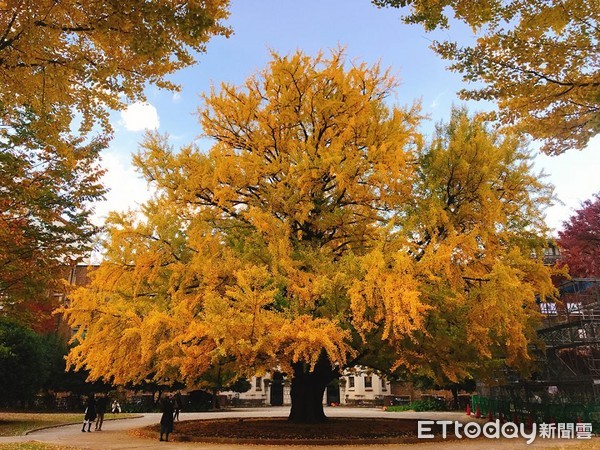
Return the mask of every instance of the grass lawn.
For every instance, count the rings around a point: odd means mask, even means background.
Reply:
[[[10,412],[0,412],[0,436],[15,436],[22,435],[26,432],[35,429],[52,426],[73,423],[79,423],[83,421],[84,413],[75,414],[71,413],[67,414],[63,413],[32,413]],[[122,418],[135,416],[130,414],[117,414],[107,413],[105,416],[105,421],[114,418]],[[21,447],[24,449],[54,449],[60,447]],[[0,445],[0,449],[8,448]],[[36,444],[25,444],[28,445],[38,445]]]

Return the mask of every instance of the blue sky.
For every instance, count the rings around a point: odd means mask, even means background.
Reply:
[[[182,91],[176,95],[153,87],[146,89],[148,105],[133,107],[126,114],[114,113],[112,121],[116,131],[114,141],[104,155],[104,164],[108,171],[104,181],[111,190],[106,201],[97,207],[97,217],[100,222],[108,211],[132,207],[148,198],[147,188],[131,168],[131,154],[136,151],[146,128],[170,134],[173,146],[188,144],[202,134],[194,114],[200,104],[200,94],[223,81],[241,85],[247,77],[264,68],[270,58],[270,49],[285,55],[299,49],[310,55],[342,46],[346,49],[347,58],[371,63],[380,62],[383,67],[390,67],[401,83],[396,92],[395,104],[406,105],[420,98],[424,112],[431,117],[422,129],[429,134],[435,123],[447,117],[452,104],[462,104],[455,93],[464,86],[459,75],[446,70],[447,63],[435,55],[429,47],[433,39],[451,39],[465,41],[473,38],[464,25],[429,35],[419,26],[401,24],[399,11],[394,9],[378,9],[367,0],[253,0],[232,0],[229,24],[235,33],[229,38],[216,37],[207,44],[207,53],[198,55],[198,64],[174,74],[170,79],[181,85]],[[558,157],[539,156],[536,160],[536,167],[547,172],[559,198],[564,204],[553,207],[547,213],[549,225],[557,229],[581,202],[600,190],[597,173],[600,173],[600,138],[597,137],[584,152],[572,151]],[[489,109],[490,104],[470,103],[469,108],[473,111]]]

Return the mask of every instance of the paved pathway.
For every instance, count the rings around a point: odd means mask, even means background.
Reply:
[[[270,449],[285,450],[286,446],[216,444],[200,443],[161,442],[154,440],[140,438],[130,435],[128,431],[137,428],[159,423],[160,413],[145,414],[140,418],[105,421],[102,432],[81,433],[81,424],[50,428],[33,432],[25,436],[11,437],[0,437],[0,443],[15,442],[44,442],[92,450],[127,450],[131,449],[154,450],[177,450],[181,449],[194,450],[239,450],[243,449],[266,450]],[[369,450],[380,449],[388,450],[413,448],[414,450],[455,449],[560,449],[574,446],[578,449],[600,449],[600,437],[589,440],[551,440],[538,438],[532,445],[527,445],[524,439],[509,439],[496,440],[484,439],[412,444],[397,444],[369,446],[365,445],[349,446],[309,446],[305,445],[293,446],[294,450],[303,450],[319,448],[323,450],[338,450],[350,448],[354,450]],[[326,409],[326,414],[331,417],[359,417],[412,418],[434,420],[459,420],[465,423],[469,419],[464,413],[432,412],[422,412],[386,413],[379,409],[338,407]],[[241,409],[232,411],[212,413],[181,413],[182,420],[242,417],[285,417],[290,411],[285,406],[272,408]]]

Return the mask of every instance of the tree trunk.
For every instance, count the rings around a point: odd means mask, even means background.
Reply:
[[[310,367],[307,363],[300,362],[292,364],[294,371],[291,386],[291,411],[288,419],[293,422],[300,423],[318,423],[326,421],[326,417],[323,409],[323,398],[326,387],[331,381],[339,376],[339,372],[337,368],[333,368],[326,354],[323,351],[314,369],[310,372]]]

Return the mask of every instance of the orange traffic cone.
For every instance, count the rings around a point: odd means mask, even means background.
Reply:
[[[491,410],[488,413],[488,421],[490,421],[490,422],[494,420],[493,414]]]
[[[479,406],[477,406],[476,409],[475,417],[478,418],[482,417],[481,416],[481,412]]]
[[[471,414],[471,408],[470,404],[467,404],[466,407],[466,415],[470,416]]]

